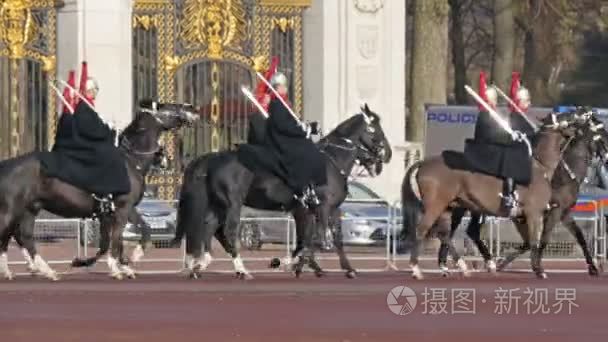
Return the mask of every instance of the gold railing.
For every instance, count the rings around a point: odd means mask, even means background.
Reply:
[[[0,157],[4,158],[17,156],[35,149],[45,149],[53,143],[56,121],[55,97],[48,84],[55,79],[56,53],[56,19],[55,0],[0,0]]]

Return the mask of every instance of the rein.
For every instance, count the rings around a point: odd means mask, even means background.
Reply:
[[[336,161],[325,149],[328,147],[333,147],[351,152],[355,150],[359,147],[358,145],[353,143],[352,140],[345,138],[339,138],[346,142],[353,145],[352,147],[348,147],[327,141],[322,143],[322,145],[319,150],[322,153],[327,156],[330,161],[343,177],[347,178],[348,176],[345,171],[341,168]]]

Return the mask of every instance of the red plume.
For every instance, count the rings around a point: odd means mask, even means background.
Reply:
[[[481,98],[487,103],[488,101],[486,93],[487,86],[486,85],[486,80],[484,71],[480,71],[479,82],[479,89],[478,93]],[[478,104],[479,110],[482,111],[486,111],[486,109],[480,104]]]
[[[517,92],[520,86],[520,76],[518,72],[512,72],[512,79],[510,91],[510,97],[515,104],[519,107],[519,100],[517,97]],[[514,105],[509,104],[509,107],[511,112],[515,112],[516,110],[517,109],[512,106]]]
[[[66,86],[63,92],[63,96],[66,101],[72,108],[73,109],[74,108],[76,104],[76,100],[71,89],[70,88]],[[67,83],[73,89],[75,89],[75,72],[74,70],[70,70]],[[68,107],[64,104],[62,111],[63,114],[72,114],[72,113]]]
[[[265,95],[268,89],[267,85],[263,82],[259,80],[257,87],[256,86],[255,96],[257,100],[261,103],[263,98]],[[274,56],[272,59],[271,64],[269,68],[266,72],[264,76],[266,80],[270,80],[276,71],[278,66],[279,61],[278,57]]]
[[[84,60],[81,65],[81,69],[80,82],[79,90],[80,94],[84,97],[94,106],[94,100],[86,95],[86,85],[88,78],[88,63]],[[78,98],[76,102],[80,102],[80,98]]]

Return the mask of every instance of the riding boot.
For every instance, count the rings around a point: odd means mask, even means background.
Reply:
[[[106,215],[114,213],[115,209],[115,204],[113,200],[113,196],[110,194],[106,196],[100,196],[93,194],[92,196],[95,201],[96,205],[94,212],[94,216],[99,216]]]
[[[502,195],[503,201],[503,205],[507,208],[513,208],[515,205],[516,200],[514,190],[514,180],[511,178],[507,178],[504,183],[503,193]]]
[[[306,196],[308,205],[313,208],[318,206],[320,203],[320,201],[314,189],[314,186],[310,185],[307,188]]]

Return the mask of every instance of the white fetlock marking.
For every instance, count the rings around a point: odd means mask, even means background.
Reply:
[[[130,266],[126,265],[120,265],[121,272],[128,277],[133,279],[134,278],[136,277],[136,273]]]
[[[134,249],[132,253],[131,260],[133,263],[137,263],[138,262],[142,259],[144,255],[144,251],[142,246],[140,245],[142,244],[138,244]]]
[[[441,265],[439,268],[441,273],[445,275],[448,275],[449,273],[449,268],[445,265]]]
[[[26,261],[28,270],[32,273],[34,273],[38,272],[38,271],[35,265],[31,256],[26,248],[22,248],[21,250],[23,257],[25,260]]]
[[[240,256],[240,255],[233,258],[233,262],[234,268],[236,273],[240,273],[246,275],[250,274],[249,273],[245,268],[242,260]]]
[[[464,259],[460,258],[457,263],[457,265],[459,269],[463,274],[463,275],[468,276],[470,273],[467,266],[466,261],[465,263]]]
[[[5,279],[9,280],[13,280],[13,275],[8,266],[8,258],[6,253],[2,253],[0,256],[0,272],[4,275]]]
[[[115,278],[118,279],[122,279],[122,273],[118,266],[118,261],[114,258],[110,256],[107,259],[107,263],[110,270],[110,276]]]
[[[186,254],[184,263],[184,267],[189,270],[192,270],[194,266],[194,260],[191,254]]]
[[[422,272],[419,266],[417,265],[413,265],[412,267],[411,265],[412,271],[412,276],[416,279],[422,279],[423,275],[422,276]]]
[[[46,278],[53,280],[58,280],[58,277],[55,271],[52,269],[50,267],[42,257],[38,254],[37,253],[34,257],[34,267],[40,271]]]
[[[493,273],[496,272],[497,268],[497,266],[494,260],[491,260],[487,262],[486,267],[488,271],[489,272]]]
[[[213,258],[209,252],[205,252],[203,256],[203,257],[202,261],[199,261],[201,271],[202,270],[206,270],[213,260]]]

